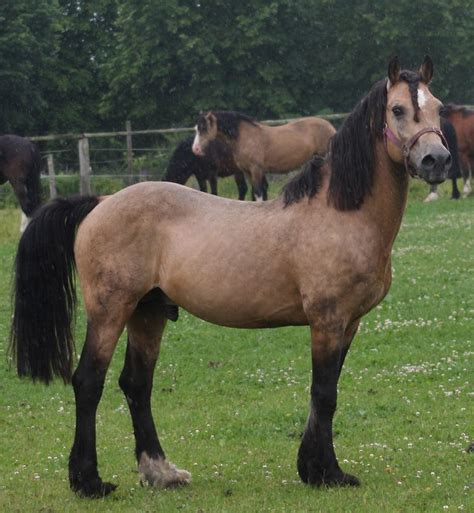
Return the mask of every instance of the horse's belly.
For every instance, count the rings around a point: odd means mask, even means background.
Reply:
[[[301,305],[279,304],[273,301],[269,304],[253,305],[249,308],[244,302],[240,300],[217,302],[199,302],[199,294],[195,292],[194,296],[191,300],[177,298],[177,304],[195,316],[212,323],[223,326],[239,328],[263,328],[296,325],[306,325],[308,322]]]
[[[252,328],[307,324],[299,292],[288,283],[266,274],[263,268],[259,276],[250,270],[233,273],[231,269],[222,273],[217,264],[215,269],[207,268],[192,271],[193,266],[170,268],[168,273],[162,273],[159,285],[171,300],[194,315],[212,323],[231,327]]]

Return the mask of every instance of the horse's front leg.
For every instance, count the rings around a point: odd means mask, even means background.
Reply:
[[[239,200],[245,200],[245,197],[248,190],[248,188],[244,174],[240,171],[236,171],[234,175],[234,177],[236,184],[238,188],[238,194]]]
[[[471,164],[468,156],[463,153],[462,157],[460,153],[460,163],[462,172],[463,184],[464,182],[463,189],[463,197],[466,198],[472,192],[471,181],[472,173]]]
[[[436,184],[431,184],[430,187],[430,192],[426,198],[425,198],[424,202],[430,202],[435,201],[439,199],[438,189],[438,185]]]
[[[459,199],[460,197],[460,192],[457,185],[457,179],[453,177],[451,180],[452,180],[452,190],[451,199]]]
[[[337,384],[344,359],[353,336],[357,328],[356,324],[345,332],[340,326],[312,326],[312,377],[310,413],[299,450],[297,464],[299,474],[303,482],[313,485],[342,486],[354,486],[359,485],[359,480],[355,477],[342,471],[337,460],[333,444],[333,419],[336,408],[337,398]]]
[[[254,167],[249,171],[252,188],[252,199],[255,201],[263,201],[266,197],[267,193],[266,188],[267,183],[264,175],[264,171],[258,167]]]
[[[217,169],[214,174],[211,173],[208,179],[210,185],[211,193],[211,194],[216,195],[218,195],[217,180]]]

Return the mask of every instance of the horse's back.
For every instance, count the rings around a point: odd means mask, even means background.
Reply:
[[[173,301],[197,316],[217,324],[248,327],[305,322],[298,290],[291,276],[292,267],[288,261],[289,251],[282,250],[282,243],[291,244],[290,238],[297,232],[289,226],[290,217],[279,202],[253,203],[220,198],[171,183],[145,182],[128,188],[104,200],[91,212],[78,229],[75,248],[78,273],[87,306],[100,304],[102,300],[97,298],[119,293],[121,303],[136,301],[151,289],[158,287]],[[263,243],[262,235],[273,231],[273,237]],[[275,304],[268,303],[268,297],[276,297]]]

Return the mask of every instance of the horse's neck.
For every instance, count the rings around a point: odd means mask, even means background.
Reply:
[[[365,200],[362,210],[366,212],[376,225],[386,247],[391,248],[400,228],[406,205],[408,190],[408,177],[406,171],[393,163],[389,158],[382,144],[378,143],[376,149],[376,164],[374,172],[374,180],[372,192]]]

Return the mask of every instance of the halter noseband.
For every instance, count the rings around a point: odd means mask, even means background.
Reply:
[[[388,126],[386,122],[383,129],[384,143],[385,148],[387,151],[387,138],[396,146],[401,149],[404,159],[405,168],[412,177],[417,176],[410,168],[408,164],[409,154],[412,148],[416,143],[420,137],[426,133],[432,132],[437,134],[441,139],[444,146],[449,150],[448,144],[441,130],[435,127],[426,127],[420,130],[405,143],[402,143]]]

